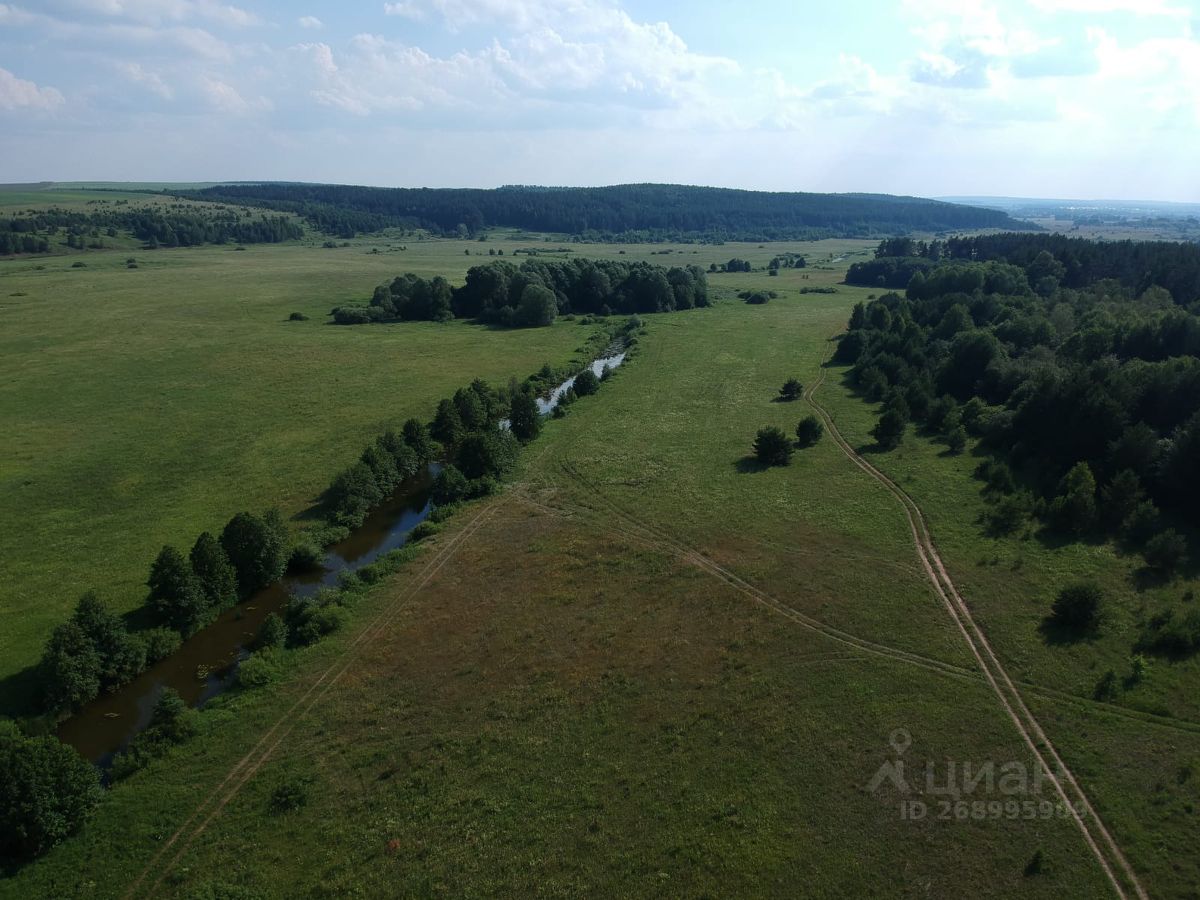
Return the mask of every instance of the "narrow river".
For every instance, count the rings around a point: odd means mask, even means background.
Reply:
[[[186,640],[177,652],[155,664],[116,691],[98,697],[59,725],[57,735],[102,769],[109,769],[115,755],[148,725],[155,704],[165,687],[174,688],[190,706],[199,707],[234,684],[238,665],[245,658],[263,620],[273,611],[282,614],[291,596],[311,596],[324,587],[336,586],[341,575],[371,564],[382,555],[404,545],[412,529],[427,518],[431,510],[430,493],[440,465],[432,462],[425,471],[404,483],[346,539],[329,548],[321,569],[289,574],[231,609],[222,612],[216,621]],[[537,401],[541,414],[548,415],[574,383],[574,376]],[[626,353],[611,351],[590,365],[597,377],[623,363]]]

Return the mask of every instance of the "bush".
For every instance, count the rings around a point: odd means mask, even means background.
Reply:
[[[265,686],[277,680],[279,676],[279,669],[275,650],[267,649],[252,654],[240,663],[237,672],[237,679],[240,686],[250,689]]]
[[[260,626],[255,641],[255,647],[260,650],[283,647],[287,638],[287,627],[282,617],[277,613],[272,612],[267,615]]]
[[[795,401],[800,398],[803,392],[803,387],[801,382],[795,378],[789,378],[782,386],[779,390],[779,400],[787,402]]]
[[[1200,610],[1192,610],[1184,617],[1178,619],[1173,611],[1168,611],[1152,618],[1146,627],[1138,643],[1139,649],[1174,658],[1185,658],[1200,651]]]
[[[49,736],[33,738],[23,735],[13,722],[0,721],[0,834],[0,856],[21,861],[32,859],[64,840],[81,826],[98,804],[101,794],[97,770],[72,748]]]
[[[329,490],[327,497],[332,521],[350,528],[360,527],[371,509],[383,500],[383,491],[377,481],[375,474],[367,464],[360,461],[342,472],[335,479]]]
[[[1185,539],[1173,529],[1167,529],[1148,540],[1143,551],[1147,565],[1169,577],[1185,564],[1187,547]]]
[[[591,367],[585,369],[576,376],[573,385],[573,390],[578,397],[586,396],[594,394],[599,390],[600,382]]]
[[[516,462],[519,448],[516,437],[509,431],[493,429],[466,435],[461,441],[456,454],[456,466],[467,479],[476,479],[488,476],[498,479],[512,469]]]
[[[437,534],[440,530],[438,525],[428,520],[419,523],[407,534],[407,543],[415,543]]]
[[[1099,680],[1096,685],[1093,692],[1093,696],[1095,700],[1103,702],[1112,701],[1117,695],[1117,677],[1115,671],[1110,667]]]
[[[824,430],[823,425],[816,416],[810,415],[801,420],[796,427],[797,444],[803,448],[809,447],[817,443],[823,435]]]
[[[291,313],[288,318],[289,321],[306,321],[310,318],[306,314],[297,311]]]
[[[789,464],[793,450],[791,443],[784,432],[780,428],[773,426],[766,426],[758,430],[753,446],[754,453],[760,463],[770,466],[783,466]]]
[[[345,610],[342,605],[346,600],[340,591],[325,590],[310,598],[293,598],[289,603],[285,614],[289,637],[288,643],[293,646],[305,646],[315,643],[323,637],[341,629],[345,622]]]
[[[135,635],[144,645],[147,664],[153,664],[177,652],[182,643],[182,637],[178,632],[168,628],[158,627],[145,630]]]
[[[1079,462],[1062,479],[1060,486],[1060,493],[1053,501],[1050,509],[1051,521],[1057,530],[1070,534],[1078,534],[1085,533],[1093,527],[1096,521],[1096,483],[1090,468],[1086,462]]]
[[[313,571],[324,567],[325,550],[314,541],[309,539],[300,541],[293,547],[288,559],[287,570],[295,572]]]
[[[907,426],[907,420],[898,410],[889,408],[884,411],[871,433],[880,448],[886,451],[891,450],[899,446]]]
[[[447,464],[439,473],[434,482],[431,494],[432,501],[437,507],[457,502],[465,498],[468,491],[468,483],[466,477],[455,465]]]
[[[1006,535],[1014,533],[1023,527],[1032,512],[1034,499],[1027,491],[1013,494],[1002,495],[990,505],[984,517],[988,531],[995,535]]]
[[[1061,628],[1074,634],[1082,634],[1095,631],[1100,623],[1103,592],[1095,582],[1083,581],[1066,586],[1060,591],[1053,604],[1050,617],[1052,622]]]
[[[960,423],[953,427],[944,434],[944,439],[947,444],[950,451],[955,454],[961,453],[965,447],[967,442],[967,433],[965,427]]]
[[[276,814],[282,814],[298,810],[307,804],[309,795],[307,779],[293,777],[285,780],[276,786],[272,792],[270,800],[270,810]]]

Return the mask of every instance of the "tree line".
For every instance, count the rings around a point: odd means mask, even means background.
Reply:
[[[1080,290],[1104,280],[1114,280],[1133,296],[1139,296],[1155,285],[1167,290],[1178,305],[1186,305],[1200,298],[1200,245],[1165,241],[1131,241],[1101,242],[1055,234],[1004,233],[981,236],[952,238],[927,242],[904,238],[884,239],[877,248],[874,260],[852,264],[846,276],[847,283],[904,290],[916,273],[924,275],[946,262],[1006,262],[1028,271],[1030,288],[1041,297],[1051,297],[1059,287]]]
[[[339,307],[332,312],[336,324],[420,320],[444,321],[453,318],[470,318],[500,326],[530,327],[550,325],[561,314],[589,314],[606,315],[672,311],[710,305],[705,271],[695,266],[669,268],[648,263],[581,259],[561,260],[530,258],[518,265],[502,259],[469,268],[464,285],[453,289],[440,275],[428,280],[409,273],[377,287],[368,306]]]
[[[147,247],[180,247],[232,243],[274,243],[301,238],[304,233],[302,225],[289,216],[257,214],[220,207],[209,210],[178,204],[173,208],[131,207],[86,211],[54,208],[7,219],[0,218],[0,255],[43,253],[51,251],[51,238],[62,235],[68,247],[82,249],[88,246],[101,246],[100,239],[126,233],[146,243]]]
[[[836,359],[853,365],[850,378],[867,399],[884,403],[874,436],[884,450],[898,445],[911,422],[942,436],[954,451],[964,448],[967,432],[974,432],[990,455],[977,470],[989,502],[988,527],[998,532],[1018,531],[1033,517],[1065,536],[1109,535],[1142,552],[1149,567],[1167,576],[1185,562],[1186,540],[1170,525],[1200,526],[1200,283],[1193,294],[1176,294],[1153,279],[1161,277],[1183,292],[1187,279],[1170,270],[1171,261],[1200,259],[1200,248],[1161,244],[1098,243],[1048,236],[997,236],[949,241],[914,256],[879,256],[880,260],[923,260],[928,266],[912,273],[903,294],[893,292],[854,308]],[[880,252],[912,253],[912,245],[885,242]]]
[[[813,239],[824,237],[858,237],[918,230],[937,231],[977,228],[1019,228],[1024,226],[1001,211],[909,197],[882,195],[761,192],[678,185],[646,184],[585,188],[510,186],[492,189],[383,188],[339,185],[266,183],[225,185],[181,193],[188,197],[267,207],[302,214],[315,226],[344,236],[389,227],[422,227],[441,234],[473,236],[488,227],[515,227],[538,231],[570,234],[597,240],[648,239],[754,240]]]

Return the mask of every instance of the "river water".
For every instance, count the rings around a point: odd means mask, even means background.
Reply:
[[[431,462],[423,472],[407,481],[344,540],[330,547],[321,568],[290,574],[223,613],[214,622],[186,640],[177,652],[158,662],[114,692],[101,695],[58,726],[57,736],[104,770],[110,767],[114,756],[148,725],[156,702],[165,688],[174,688],[190,706],[199,707],[234,684],[239,663],[245,659],[264,619],[272,612],[282,614],[291,596],[310,597],[322,588],[336,586],[341,575],[367,566],[384,554],[405,545],[410,531],[431,513],[430,492],[440,465]],[[539,412],[547,416],[576,381],[572,376],[538,401]],[[624,362],[625,352],[611,352],[590,364],[597,377]]]

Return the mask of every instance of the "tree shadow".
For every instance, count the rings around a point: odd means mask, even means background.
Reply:
[[[1047,645],[1054,646],[1066,646],[1095,641],[1100,633],[1098,624],[1083,628],[1060,621],[1051,615],[1044,618],[1038,629]]]
[[[750,474],[762,472],[772,468],[769,464],[761,462],[756,456],[748,455],[736,461],[735,466],[736,470],[741,474]]]
[[[39,712],[36,702],[39,692],[37,664],[34,664],[0,679],[0,714],[16,718],[22,718],[35,715]]]

